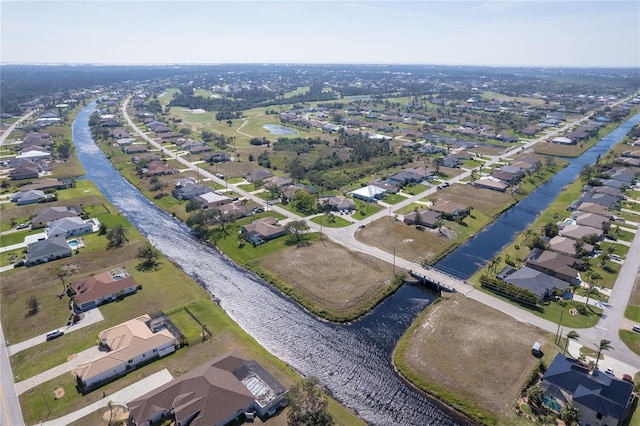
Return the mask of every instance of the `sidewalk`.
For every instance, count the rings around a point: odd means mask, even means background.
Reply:
[[[56,426],[67,425],[80,419],[102,408],[107,407],[110,401],[119,404],[125,404],[138,397],[159,387],[173,379],[173,378],[167,369],[164,369],[104,398],[79,410],[59,418],[43,422],[40,426]]]
[[[35,376],[29,378],[15,383],[15,386],[18,396],[30,389],[61,375],[72,371],[76,367],[81,364],[97,358],[101,353],[98,346],[95,346],[81,352],[72,360],[48,370]]]
[[[84,312],[84,318],[80,321],[69,326],[61,327],[65,329],[65,334],[69,333],[96,323],[101,321],[104,319],[102,314],[98,308],[95,308],[88,311]],[[37,345],[46,342],[46,333],[12,345],[7,348],[8,354],[11,356],[21,351]]]

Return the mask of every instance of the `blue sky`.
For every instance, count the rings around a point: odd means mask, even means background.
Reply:
[[[155,1],[56,1],[0,0],[0,62],[5,63],[99,63],[103,64],[232,63],[362,63],[474,65],[640,67],[640,1],[469,1]]]

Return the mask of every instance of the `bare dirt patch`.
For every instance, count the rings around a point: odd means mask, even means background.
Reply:
[[[465,184],[454,184],[428,197],[433,200],[448,200],[464,206],[471,206],[474,210],[478,210],[490,217],[492,217],[501,212],[514,201],[510,194],[483,188],[479,188]]]
[[[67,357],[67,361],[71,361],[79,356],[77,355],[79,354],[71,354]]]
[[[405,364],[412,373],[426,382],[451,392],[479,407],[501,416],[508,415],[511,407],[516,400],[527,377],[539,362],[531,353],[531,346],[535,341],[543,342],[543,349],[552,350],[552,345],[547,343],[546,335],[535,327],[519,322],[496,310],[458,294],[452,294],[428,309],[410,330],[411,334],[406,336],[406,345],[400,359],[395,361]]]
[[[445,229],[444,233],[450,235],[439,235],[438,231],[429,229],[419,230],[402,222],[387,218],[381,218],[356,233],[356,238],[360,241],[369,245],[377,247],[389,253],[393,253],[395,247],[396,256],[413,262],[420,263],[424,260],[431,261],[439,254],[455,243],[454,239],[455,234]]]
[[[107,421],[111,424],[114,422],[120,422],[128,419],[129,415],[129,411],[126,407],[119,405],[114,405],[103,414],[102,418]]]
[[[59,399],[63,397],[65,394],[65,392],[63,388],[62,387],[58,387],[56,388],[55,388],[53,392],[54,392],[55,399]]]
[[[374,257],[358,252],[349,250],[342,246],[328,241],[316,241],[309,245],[298,248],[292,247],[267,256],[260,261],[261,267],[270,271],[293,288],[298,293],[322,310],[338,313],[347,313],[375,303],[392,283],[393,277],[393,269],[391,265]]]

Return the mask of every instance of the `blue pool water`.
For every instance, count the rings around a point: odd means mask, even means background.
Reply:
[[[298,134],[295,130],[278,125],[268,124],[266,124],[262,126],[272,134],[277,135],[289,135]]]

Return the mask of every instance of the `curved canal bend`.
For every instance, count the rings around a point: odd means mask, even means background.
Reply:
[[[640,112],[622,124],[602,139],[595,145],[576,159],[568,159],[572,162],[548,181],[531,192],[529,196],[516,205],[499,216],[497,220],[487,227],[474,238],[469,240],[435,265],[435,268],[461,279],[468,279],[488,262],[507,245],[511,243],[516,235],[526,229],[536,218],[560,193],[565,186],[573,182],[578,176],[584,165],[594,164],[598,156],[604,156],[616,143],[620,142],[634,125],[640,122]]]
[[[223,258],[218,252],[193,238],[188,227],[158,208],[119,174],[93,141],[87,122],[96,105],[92,103],[80,112],[73,123],[72,133],[79,159],[87,172],[86,179],[92,180],[105,196],[153,244],[216,297],[221,307],[248,333],[273,354],[306,376],[316,376],[328,387],[335,397],[369,423],[381,425],[460,425],[465,423],[408,387],[395,373],[390,362],[390,355],[395,344],[414,319],[435,297],[434,293],[419,287],[404,286],[376,308],[374,312],[349,325],[339,325],[323,322],[249,273]]]
[[[272,353],[305,375],[317,376],[333,393],[335,397],[369,423],[384,425],[398,424],[409,425],[446,425],[463,424],[460,420],[411,389],[396,375],[390,363],[390,355],[394,345],[414,319],[434,299],[435,294],[418,287],[404,286],[365,317],[349,325],[336,325],[320,321],[255,277],[222,257],[213,249],[192,238],[189,228],[158,208],[143,196],[116,171],[93,141],[88,125],[88,118],[95,108],[94,102],[80,112],[73,124],[73,139],[81,162],[87,172],[86,178],[91,179],[103,193],[153,244],[214,295],[223,309],[247,332]],[[460,248],[442,262],[459,267],[468,261],[469,253],[482,253],[491,257],[528,224],[518,216],[516,226],[509,229],[509,233],[489,227],[475,239]],[[554,178],[532,194],[543,193],[531,206],[522,202],[502,216],[516,215],[518,209],[526,208],[532,220],[555,196],[565,184]],[[562,172],[567,183],[573,179],[583,165],[596,159],[597,153],[590,157],[581,157]],[[632,125],[640,121],[640,113],[621,127],[620,139]],[[483,257],[473,254],[475,270]],[[471,245],[471,252],[461,251]],[[565,170],[573,170],[573,178]],[[609,150],[612,141],[602,152]],[[466,270],[465,275],[474,273]]]

